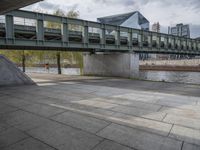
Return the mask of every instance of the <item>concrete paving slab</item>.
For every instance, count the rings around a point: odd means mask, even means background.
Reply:
[[[0,133],[10,128],[12,127],[0,119]]]
[[[65,149],[72,150],[89,150],[93,148],[99,143],[102,141],[102,138],[96,136],[71,127],[62,125],[57,123],[50,123],[48,124],[35,129],[28,131],[28,135],[29,134],[34,137],[45,143],[54,147],[60,150],[67,150]]]
[[[49,90],[43,90],[39,92],[38,91],[38,95],[42,96],[43,97],[55,98],[58,99],[63,100],[63,104],[65,101],[68,102],[75,100],[79,100],[83,99],[83,97],[76,95],[68,94],[64,92],[63,93],[58,90],[60,89],[55,89],[55,90],[50,88]],[[34,94],[34,92],[30,92],[27,94]]]
[[[158,101],[159,97],[150,95],[145,94],[147,93],[143,94],[142,92],[135,93],[131,92],[131,93],[119,95],[111,96],[115,98],[120,98],[129,100],[142,101],[142,102],[155,103]],[[147,96],[144,96],[145,95]]]
[[[92,93],[98,91],[98,89],[89,88],[85,88],[85,86],[81,85],[79,87],[77,83],[74,87],[74,84],[72,87],[70,84],[68,88],[66,88],[66,85],[62,86],[56,86],[52,88],[56,90],[58,90],[60,93],[65,94],[63,93],[67,92],[71,94],[79,94],[84,95]]]
[[[97,108],[90,106],[76,104],[72,103],[74,104],[65,104],[61,105],[57,104],[51,104],[51,105],[56,107],[65,109],[66,110],[71,111],[82,114],[88,115],[92,117],[96,117],[97,116],[101,118],[101,116],[109,116],[115,113],[115,112],[108,110]]]
[[[28,137],[27,135],[20,131],[16,129],[12,128],[11,129],[3,131],[4,132],[0,132],[0,149],[4,149],[3,148],[12,144],[14,144]]]
[[[9,95],[1,94],[0,97],[0,101],[10,98],[10,96]]]
[[[169,136],[176,139],[188,142],[188,143],[195,144],[200,146],[200,130],[196,130],[189,128],[179,126],[175,125],[176,126],[173,126],[172,130]]]
[[[0,131],[1,133],[4,129],[5,131],[5,128],[1,126],[0,127]]]
[[[162,112],[170,114],[178,115],[188,118],[200,119],[200,113],[197,112],[193,110],[189,109],[181,109],[170,107],[162,107],[160,110],[160,112]]]
[[[169,96],[161,98],[159,101],[160,102],[165,102],[165,101],[177,103],[184,104],[196,104],[197,103],[197,99],[196,98],[192,98],[188,96],[182,96],[172,95],[174,96]]]
[[[0,104],[0,114],[2,114],[16,111],[19,109],[15,107],[14,107],[1,103]]]
[[[106,92],[104,91],[95,91],[97,92],[93,92],[92,95],[99,97],[109,97],[115,95],[117,93],[111,93],[107,91]]]
[[[150,111],[143,109],[131,107],[123,106],[116,106],[118,107],[111,108],[111,110],[122,113],[126,114],[140,117],[147,118],[160,121],[166,116],[166,114],[162,112],[158,112]]]
[[[114,98],[95,98],[95,100],[100,101],[102,101],[115,104],[128,106],[131,107],[135,107],[144,109],[152,111],[157,111],[163,106],[157,105],[156,105],[148,103],[137,101],[132,101],[124,99]]]
[[[32,113],[38,114],[38,115],[46,117],[50,117],[52,116],[66,111],[66,110],[59,108],[47,105],[41,104],[34,104],[32,105],[26,106],[22,108],[22,109]]]
[[[19,98],[25,100],[35,101],[36,99],[36,101],[41,99],[45,99],[49,98],[48,95],[44,96],[38,95],[37,93],[33,94],[22,92],[17,92],[19,93],[14,93],[10,94],[10,96]]]
[[[55,103],[56,101],[56,99],[49,98],[48,96],[44,96],[38,95],[36,94],[38,92],[35,92],[35,94],[34,94],[24,93],[25,92],[21,93],[14,95],[14,94],[10,96],[14,97],[19,98],[28,102],[33,103],[47,104],[51,103]]]
[[[110,122],[108,122],[98,119],[84,115],[83,115],[76,113],[70,112],[67,112],[63,113],[53,117],[52,119],[65,124],[70,126],[84,130],[91,133],[95,133],[102,129],[110,124]]]
[[[133,149],[122,145],[114,142],[112,141],[106,140],[101,143],[95,148],[92,150],[133,150]]]
[[[192,108],[197,104],[195,103],[194,103],[190,102],[192,103],[183,104],[171,101],[159,100],[156,104],[168,107],[173,107],[182,109],[180,108],[184,109],[185,108],[189,109]]]
[[[1,102],[8,105],[15,107],[19,107],[28,105],[32,104],[32,103],[25,100],[20,99],[15,97],[11,97],[1,100],[0,101]]]
[[[19,142],[17,142],[17,143],[2,149],[3,150],[57,150],[43,143],[38,140],[32,138],[28,138],[23,140]]]
[[[135,128],[136,129],[143,130],[149,132],[155,133],[160,135],[167,136],[169,133],[172,127],[172,124],[167,124],[162,122],[146,119],[123,114],[121,113],[116,113],[111,116],[108,116],[108,120],[110,120],[112,122],[126,126]]]
[[[90,106],[98,108],[106,109],[110,109],[115,107],[119,105],[116,104],[113,104],[105,102],[95,101],[95,99],[92,99],[88,100],[83,100],[71,102],[73,103],[83,105]]]
[[[186,109],[196,111],[198,113],[200,113],[200,105],[184,105],[177,107],[180,109]]]
[[[186,143],[184,143],[182,150],[200,150],[200,146],[190,144]]]
[[[91,92],[92,94],[92,91],[90,92],[87,91],[87,89],[76,89],[72,88],[72,89],[69,87],[66,88],[66,84],[65,87],[61,88],[60,87],[58,84],[57,86],[53,88],[51,87],[44,89],[43,88],[41,92],[40,90],[41,95],[48,95],[50,93],[51,96],[52,94],[52,90],[54,95],[59,95],[61,98],[59,99],[63,99],[66,100],[71,101],[79,99],[79,100],[82,99],[92,98],[95,97],[90,94]],[[30,93],[32,92],[31,90]],[[61,97],[65,97],[63,98]],[[86,91],[88,92],[85,92]]]
[[[29,129],[35,128],[48,123],[51,122],[51,121],[40,117],[24,111],[20,110],[18,111],[4,115],[1,116],[0,119],[3,123],[3,121],[8,124],[15,127],[16,128],[17,128],[24,131],[31,130]]]
[[[121,144],[125,145],[141,150],[181,150],[181,146],[182,142],[165,137],[153,134],[152,134],[135,129],[130,128],[114,124],[112,124],[104,129],[98,133],[99,136],[115,141]]]
[[[167,115],[163,121],[165,122],[174,124],[187,127],[200,130],[200,120],[196,119],[193,119],[189,117],[186,118],[186,117],[179,116],[175,115],[167,114]]]
[[[156,133],[162,135],[168,135],[170,130],[172,126],[171,124],[151,120],[133,116],[115,112],[107,110],[93,108],[74,105],[64,105],[66,106],[61,106],[60,107],[65,109],[71,111],[85,115],[101,119],[101,120],[105,120],[107,122],[111,122],[127,126],[140,129],[151,132]],[[56,106],[59,107],[59,106],[59,105]]]

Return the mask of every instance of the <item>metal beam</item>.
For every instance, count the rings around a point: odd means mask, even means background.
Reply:
[[[173,54],[196,55],[200,55],[200,41],[198,40],[185,38],[171,35],[140,30],[131,28],[123,27],[116,26],[89,21],[77,19],[63,17],[27,11],[16,10],[6,14],[6,37],[0,37],[0,49],[28,49],[35,50],[33,49],[48,50],[59,50],[100,51],[104,52],[108,51],[117,52],[123,52],[152,53]],[[32,26],[23,26],[15,25],[13,21],[13,17],[18,17],[32,19],[36,21],[36,27]],[[60,24],[61,29],[49,29],[44,27],[44,22],[54,22]],[[76,30],[76,28],[72,30],[68,27],[71,26],[79,27],[83,30]],[[89,28],[96,28],[96,33],[94,34],[90,32]],[[26,38],[31,35],[31,37],[36,36],[36,39],[32,38]],[[13,42],[7,42],[7,40],[11,40]],[[121,35],[121,33],[126,33],[125,35]],[[156,42],[156,46],[152,45]],[[33,34],[35,30],[36,35]],[[2,32],[4,31],[2,27]],[[24,35],[24,37],[20,37]],[[1,33],[1,27],[0,30]]]

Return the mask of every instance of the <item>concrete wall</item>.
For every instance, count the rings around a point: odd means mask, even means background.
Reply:
[[[84,75],[91,75],[106,76],[125,77],[138,77],[139,71],[139,55],[137,54],[132,53],[124,54],[126,53],[99,54],[91,54],[85,53],[84,56],[84,67],[83,71]]]
[[[200,59],[185,59],[183,60],[152,60],[144,61],[140,61],[140,65],[151,65],[166,66],[200,66]]]
[[[34,82],[25,74],[13,63],[6,58],[4,56],[0,55],[0,86],[11,85],[19,85],[30,84],[34,84]]]

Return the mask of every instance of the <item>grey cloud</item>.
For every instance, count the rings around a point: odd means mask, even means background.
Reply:
[[[121,4],[123,6],[127,6],[135,4],[136,0],[122,0],[124,1],[120,0],[94,0],[96,4],[97,3],[109,4],[107,5],[112,4]]]
[[[195,38],[200,37],[200,25],[190,25],[191,35],[192,38]]]
[[[184,7],[199,9],[200,7],[200,0],[170,0],[172,1],[168,0],[162,0],[162,2],[159,0],[155,0],[151,1],[153,0],[141,0],[141,2],[144,1],[143,2],[145,1],[146,3],[149,2],[161,2],[163,6],[167,7],[173,5],[178,5]]]
[[[54,9],[59,8],[59,5],[57,4],[55,4],[47,2],[40,2],[42,3],[38,3],[40,8],[47,9]]]

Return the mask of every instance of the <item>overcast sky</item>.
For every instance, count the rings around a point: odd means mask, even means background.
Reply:
[[[96,21],[96,18],[111,15],[130,12],[133,11],[140,11],[150,22],[152,24],[159,21],[163,27],[161,31],[166,32],[167,26],[171,26],[180,23],[189,24],[191,25],[192,35],[194,37],[200,36],[200,0],[45,0],[45,1],[29,6],[24,9],[33,10],[42,10],[46,12],[51,13],[57,9],[61,9],[66,12],[72,9],[74,9],[80,12],[80,18],[88,20]]]

